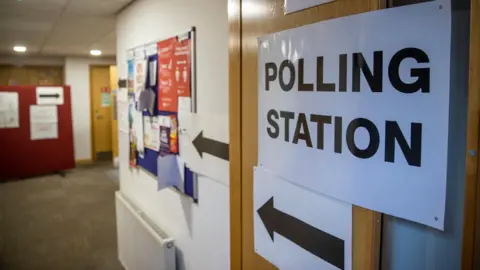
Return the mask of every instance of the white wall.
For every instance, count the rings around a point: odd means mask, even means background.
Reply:
[[[99,64],[106,65],[114,65],[116,60],[108,58],[104,59],[98,58],[87,58],[67,57],[65,60],[64,70],[65,74],[65,84],[71,86],[72,111],[74,140],[75,160],[84,160],[91,159],[92,154],[91,151],[92,146],[91,136],[90,95],[90,86],[89,65]]]
[[[195,25],[197,32],[197,97],[198,113],[211,113],[228,116],[228,33],[227,0],[186,0],[168,1],[138,0],[119,15],[117,21],[117,60],[119,77],[127,78],[126,50],[148,42],[161,40],[185,32]],[[225,270],[230,269],[229,183],[229,179],[213,180],[206,177],[199,177],[199,204],[194,204],[186,197],[170,189],[156,191],[156,179],[140,171],[128,169],[128,134],[119,132],[120,177],[121,191],[137,204],[151,219],[175,238],[178,255],[177,259],[178,269],[199,270]]]

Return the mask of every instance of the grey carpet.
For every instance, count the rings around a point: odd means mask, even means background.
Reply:
[[[118,189],[118,181],[112,181],[117,174],[111,166],[103,164],[82,167],[68,172],[65,179],[58,175],[50,175],[12,182],[0,184],[0,269],[5,270],[105,270],[122,269],[117,256],[114,192]]]

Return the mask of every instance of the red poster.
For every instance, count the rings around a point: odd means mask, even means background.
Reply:
[[[158,59],[159,63],[158,76],[158,109],[162,111],[177,112],[178,108],[178,96],[190,96],[190,83],[191,73],[190,66],[191,61],[190,52],[190,40],[179,41],[175,38],[170,38],[170,39],[158,42]]]
[[[178,99],[176,91],[173,87],[174,70],[173,62],[176,38],[172,38],[158,42],[158,109],[164,111],[177,112],[177,107]]]
[[[190,68],[191,66],[190,61],[191,61],[190,56],[191,51],[190,48],[190,41],[191,40],[187,39],[182,41],[177,41],[175,48],[174,64],[175,66],[175,78],[174,85],[177,90],[178,96],[189,97],[190,95],[190,80],[191,76],[190,75],[191,71]]]

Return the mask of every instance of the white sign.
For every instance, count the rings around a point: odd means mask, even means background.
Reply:
[[[63,87],[36,87],[36,103],[39,105],[60,105],[64,104],[64,98]]]
[[[129,114],[129,104],[128,102],[118,101],[117,105],[118,107],[117,113],[118,115],[118,130],[121,132],[129,134],[129,118],[128,120]]]
[[[229,117],[209,114],[198,114],[185,110],[179,109],[178,115],[179,131],[179,150],[180,156],[185,162],[188,168],[197,173],[207,176],[211,179],[219,181],[227,185],[229,184],[229,162],[228,143],[229,139],[228,118]]]
[[[302,10],[319,5],[335,1],[333,0],[285,0],[284,6],[285,12],[285,14],[287,14],[298,11]]]
[[[305,189],[276,176],[260,167],[254,169],[254,239],[255,251],[280,269],[295,269],[350,270],[352,266],[352,209],[351,205]]]
[[[30,108],[30,121],[36,123],[58,123],[58,113],[57,106],[53,105],[31,105]]]
[[[57,106],[53,105],[44,105],[46,106],[38,105],[30,105],[30,128],[31,140],[56,139],[58,138],[58,117]]]
[[[263,37],[259,41],[258,164],[295,183],[352,204],[443,229],[446,190],[450,77],[451,10],[449,5],[440,6],[435,2],[414,5],[366,13],[309,25]]]
[[[144,122],[144,140],[145,148],[148,148],[158,152],[160,149],[160,122],[159,118],[166,118],[170,119],[169,117],[163,116],[153,116],[155,117],[147,116],[143,116]]]
[[[19,97],[17,92],[0,92],[0,128],[20,128],[19,119]]]
[[[141,93],[145,90],[146,79],[147,71],[147,61],[142,58],[142,59],[135,60],[134,65],[134,84],[135,100],[138,101]]]
[[[143,159],[144,153],[144,147],[145,149],[144,142],[144,131],[143,120],[143,116],[142,112],[135,110],[133,113],[133,125],[132,125],[134,132],[135,136],[136,148],[139,153],[140,157],[142,157]]]

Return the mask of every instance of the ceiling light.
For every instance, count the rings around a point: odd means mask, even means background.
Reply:
[[[24,52],[26,51],[26,47],[24,46],[14,46],[13,50],[17,52]]]
[[[91,55],[95,56],[99,56],[103,53],[99,50],[91,50],[90,53]]]

